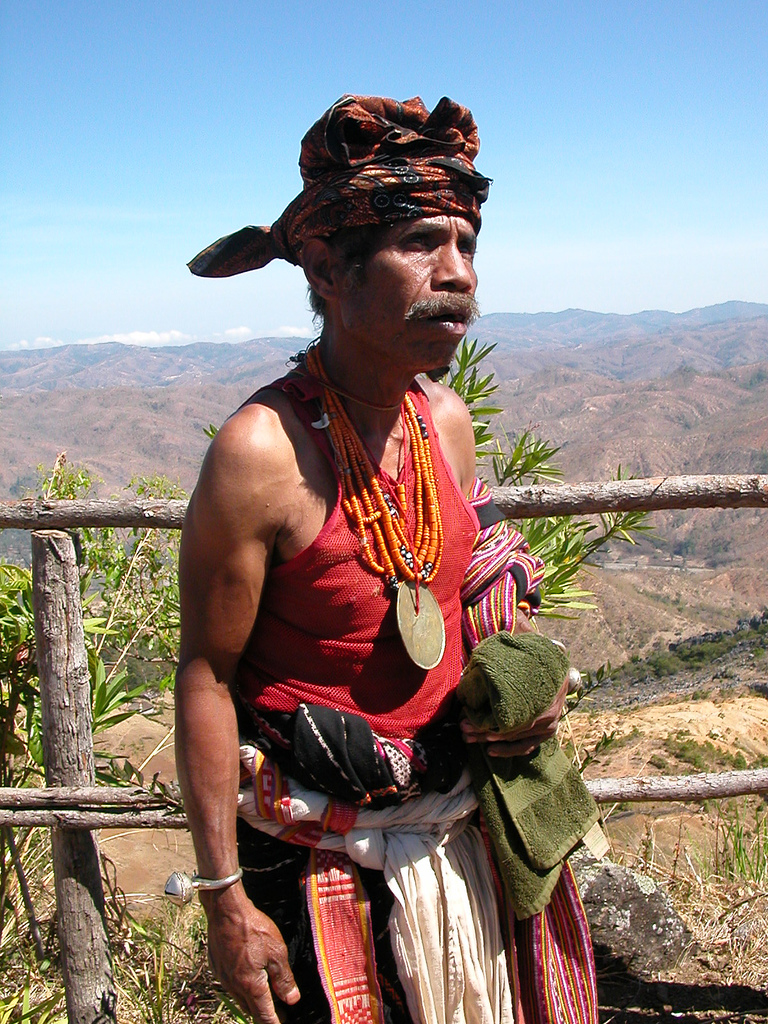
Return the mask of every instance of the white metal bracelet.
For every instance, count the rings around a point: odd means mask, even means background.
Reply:
[[[197,873],[193,874],[191,881],[194,888],[208,891],[219,890],[227,888],[234,884],[241,879],[243,875],[243,870],[241,866],[233,874],[216,879],[210,879],[201,877]]]
[[[206,891],[213,891],[226,889],[241,879],[244,871],[240,866],[236,872],[224,877],[216,879],[202,878],[196,873],[191,877],[185,873],[176,871],[171,874],[166,883],[164,893],[166,897],[174,903],[181,906],[189,904],[192,900],[195,888]]]

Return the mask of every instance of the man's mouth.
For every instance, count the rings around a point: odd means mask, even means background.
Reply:
[[[468,327],[479,315],[479,307],[473,296],[457,294],[429,298],[415,301],[406,314],[406,320],[424,320],[439,323],[453,323]]]
[[[466,315],[451,312],[449,313],[438,314],[425,318],[433,321],[458,323],[465,324],[467,319]]]

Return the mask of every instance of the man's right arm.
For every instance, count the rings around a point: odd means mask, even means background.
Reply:
[[[185,520],[180,557],[181,644],[176,686],[176,759],[187,815],[195,846],[198,873],[205,878],[222,878],[237,870],[236,811],[239,782],[239,743],[233,694],[235,671],[255,621],[263,583],[280,523],[279,502],[274,499],[282,484],[285,439],[275,412],[262,406],[249,406],[224,424],[208,452]],[[200,894],[208,918],[210,959],[218,977],[244,1008],[262,1022],[277,1024],[270,986],[279,998],[292,1004],[300,997],[288,964],[286,948],[274,923],[250,903],[240,882],[227,889]]]

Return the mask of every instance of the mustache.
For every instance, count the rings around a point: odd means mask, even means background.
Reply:
[[[458,293],[445,293],[439,295],[415,301],[404,316],[408,320],[435,319],[446,316],[459,317],[468,327],[480,317],[480,308],[474,296]]]

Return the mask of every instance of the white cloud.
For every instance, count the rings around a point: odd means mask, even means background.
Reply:
[[[275,332],[275,336],[280,337],[288,337],[311,338],[316,332],[310,327],[302,327],[285,325],[277,328]]]
[[[118,333],[89,338],[79,339],[75,344],[89,344],[118,343],[130,345],[151,346],[180,345],[196,341],[196,336],[186,334],[177,330],[168,331],[134,331],[126,333]]]
[[[199,341],[214,343],[228,342],[235,343],[249,339],[254,337],[254,333],[249,326],[239,326],[206,335],[189,334],[175,329],[163,331],[136,331],[79,339],[76,344],[97,344],[113,342],[131,345],[154,347],[192,344]]]
[[[26,350],[55,347],[62,344],[61,340],[46,336],[38,336],[31,342],[26,339],[21,340],[8,346],[9,350]]]
[[[196,342],[237,344],[260,335],[247,325],[241,325],[210,333],[191,334],[176,329],[120,332],[80,338],[73,341],[59,339],[47,336],[39,336],[31,340],[26,338],[4,346],[0,345],[0,349],[23,351],[27,350],[47,348],[69,344],[85,344],[92,345],[112,343],[148,347],[176,346],[192,344]],[[282,326],[277,332],[263,331],[261,336],[300,337],[310,337],[312,333],[311,329],[292,326]]]

